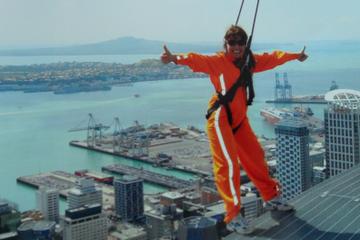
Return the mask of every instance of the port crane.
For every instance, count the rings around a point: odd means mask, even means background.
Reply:
[[[89,113],[88,116],[89,116],[88,125],[87,127],[78,127],[70,129],[69,132],[82,131],[87,130],[87,146],[90,148],[92,148],[97,145],[102,138],[103,136],[103,130],[109,129],[111,127],[109,126],[104,125],[101,123],[97,123],[92,113]]]
[[[118,153],[124,150],[124,146],[126,141],[126,134],[123,130],[121,126],[120,121],[118,117],[115,117],[114,119],[114,123],[113,142],[113,151]]]
[[[145,128],[136,121],[135,120],[134,125],[128,128],[124,129],[121,126],[119,118],[115,116],[114,121],[113,144],[113,152],[119,153],[124,151],[131,156],[136,157],[142,156],[146,156],[149,154],[149,150],[150,142],[149,133],[146,133]]]

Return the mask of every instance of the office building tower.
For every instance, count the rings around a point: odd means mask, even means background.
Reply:
[[[125,175],[120,178],[115,179],[114,183],[115,195],[115,209],[116,213],[122,220],[127,221],[135,221],[140,220],[144,218],[144,211],[143,188],[143,180],[129,175]]]
[[[85,178],[79,178],[77,181],[77,186],[69,191],[68,196],[68,205],[70,209],[72,208],[76,208],[80,207],[84,205],[89,205],[93,204],[98,203],[102,206],[102,190],[95,187],[95,184],[93,179],[84,177]]]
[[[106,215],[101,212],[102,208],[100,204],[93,204],[91,205],[85,205],[81,207],[66,210],[65,215],[62,220],[63,229],[63,240],[107,240],[107,219]]]
[[[147,230],[148,235],[148,239],[158,239],[167,237],[170,239],[174,239],[175,235],[175,226],[178,221],[183,218],[183,210],[176,208],[175,203],[170,205],[159,205],[154,209],[145,213]]]
[[[21,215],[17,208],[9,202],[5,200],[0,199],[0,234],[12,232],[16,232],[17,227],[20,225],[21,217]]]
[[[216,223],[217,223],[215,219],[199,216],[193,216],[184,219],[180,221],[178,232],[178,236],[177,239],[182,240],[195,239],[218,240],[220,239],[219,235],[218,235]]]
[[[281,185],[281,190],[284,198],[289,200],[296,196],[311,186],[312,169],[312,165],[309,159],[309,131],[305,123],[293,120],[285,120],[277,124],[275,129],[277,144],[277,177]]]
[[[360,135],[359,131],[360,125],[360,92],[355,90],[337,89],[326,94],[324,99],[328,101],[328,105],[324,112],[325,130],[326,165],[328,178],[336,175],[347,169],[351,168],[360,162],[360,142],[359,144]]]
[[[58,222],[59,218],[59,194],[58,190],[45,187],[40,187],[36,194],[37,200],[37,205],[38,209],[42,212],[43,215],[45,220]]]

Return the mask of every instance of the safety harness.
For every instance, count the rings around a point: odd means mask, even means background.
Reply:
[[[254,29],[258,10],[259,0],[257,0],[257,3],[253,21],[252,29],[251,34],[247,42],[246,47],[244,53],[244,57],[245,61],[240,66],[236,66],[240,68],[240,76],[237,80],[231,87],[224,95],[220,92],[217,92],[217,96],[218,98],[212,106],[207,110],[206,119],[209,119],[212,113],[216,111],[220,106],[224,106],[227,114],[229,124],[232,125],[233,120],[231,111],[230,104],[234,98],[238,89],[243,86],[248,88],[248,94],[247,105],[251,105],[255,96],[253,85],[252,76],[252,69],[254,65],[254,59],[251,50],[250,51]],[[244,0],[242,1],[240,8],[235,25],[238,25],[239,18],[241,13],[244,2]],[[239,125],[232,129],[233,133],[237,131],[241,125],[241,122]]]

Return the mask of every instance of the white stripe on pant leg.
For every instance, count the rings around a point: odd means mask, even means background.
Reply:
[[[233,197],[234,203],[236,206],[239,202],[239,201],[237,197],[234,185],[233,178],[234,173],[233,172],[233,164],[231,159],[226,148],[219,126],[219,115],[221,110],[221,106],[215,113],[215,127],[217,136],[220,143],[221,148],[226,159],[228,164],[229,170],[229,174],[228,178],[229,178],[230,189]]]

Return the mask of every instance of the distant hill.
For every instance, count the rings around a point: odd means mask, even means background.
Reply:
[[[159,54],[163,51],[162,47],[164,43],[163,41],[149,40],[131,37],[124,37],[116,39],[92,44],[79,45],[63,47],[55,47],[23,49],[4,50],[0,50],[0,56],[47,56],[76,55],[95,55],[128,54]],[[174,52],[191,52],[189,51],[204,53],[214,53],[222,50],[222,42],[217,43],[166,43],[170,50]],[[281,46],[292,45],[290,44],[262,43],[264,44],[254,44],[253,50],[264,50]]]
[[[160,41],[143,39],[131,37],[123,37],[123,38],[91,44],[64,47],[44,48],[24,49],[4,50],[0,51],[0,56],[26,56],[61,55],[99,55],[122,54],[161,54],[164,42]],[[171,50],[175,52],[184,52],[193,51],[207,53],[221,51],[221,44],[196,44],[174,43],[166,43]]]

